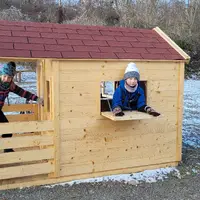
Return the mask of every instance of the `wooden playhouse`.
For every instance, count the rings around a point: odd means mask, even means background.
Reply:
[[[190,58],[164,33],[158,27],[151,30],[94,26],[47,24],[41,23],[0,21],[0,62],[15,61],[37,61],[37,87],[38,95],[44,97],[45,103],[44,107],[33,104],[5,105],[3,112],[31,111],[31,113],[8,116],[10,123],[0,123],[0,134],[13,133],[13,138],[0,138],[0,149],[13,148],[15,153],[0,153],[0,189],[56,183],[85,178],[124,173],[129,173],[149,169],[171,166],[176,166],[181,159],[183,90],[184,84],[184,65]],[[113,95],[107,94],[103,86],[107,82],[112,82],[114,90],[117,83],[123,76],[126,65],[130,62],[135,62],[140,71],[142,84],[146,94],[147,104],[162,113],[162,117],[154,118],[146,114],[136,112],[126,113],[125,117],[117,118],[113,117],[109,107]]]

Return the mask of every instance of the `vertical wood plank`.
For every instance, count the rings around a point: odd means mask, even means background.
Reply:
[[[184,84],[184,63],[180,63],[179,66],[179,74],[178,91],[178,98],[177,119],[177,132],[176,155],[176,161],[181,161],[182,157],[182,130],[183,112],[183,102]]]
[[[48,101],[47,86],[47,81],[49,81],[48,77],[47,73],[48,75],[48,69],[50,66],[48,61],[46,60],[45,59],[44,71],[45,75],[44,80],[43,84],[44,82],[44,90],[43,88],[44,96],[44,108],[43,106],[44,110],[43,108],[44,112],[44,116],[45,120],[49,118],[47,116],[48,110]]]
[[[50,110],[48,110],[48,106],[52,105],[51,104],[51,101],[49,101],[52,97],[47,88],[47,81],[50,81],[50,76],[51,78],[52,72],[51,70],[52,66],[51,59],[45,59],[43,63],[42,62],[42,67],[41,72],[42,70],[41,83],[41,89],[44,100],[44,106],[41,107],[42,111],[42,119],[45,120],[52,120]],[[44,149],[48,147],[42,145],[41,144],[40,149]],[[46,134],[46,132],[42,132],[42,134]],[[49,84],[49,90],[51,86]]]
[[[44,91],[45,76],[45,60],[43,60],[40,67],[40,97],[43,97],[45,100]],[[44,110],[44,106],[41,106],[40,110],[41,108],[41,114],[40,112],[41,116],[40,115],[41,119],[41,120],[45,120]]]
[[[45,62],[45,72],[44,89],[44,114],[45,120],[51,120],[51,91],[50,91],[52,86],[51,79],[52,75],[53,77],[52,66],[52,60],[50,59],[46,59]]]
[[[52,66],[53,77],[52,78],[52,115],[54,123],[54,145],[55,151],[54,160],[55,168],[54,177],[59,177],[60,175],[60,125],[59,127],[60,121],[59,105],[60,99],[60,89],[59,76],[60,74],[59,69],[60,65],[59,61],[53,61]]]
[[[40,98],[41,94],[41,88],[40,90],[41,84],[40,85],[41,77],[40,79],[41,76],[41,64],[42,66],[41,62],[38,61],[37,63],[36,70],[37,84],[37,96],[39,96]],[[41,114],[41,106],[38,106],[38,119],[41,120],[41,116],[40,118]]]
[[[19,80],[18,78],[20,84],[21,82],[21,71],[20,70],[18,74],[19,76]]]
[[[33,109],[32,110],[34,115],[34,119],[35,121],[40,120],[39,115],[39,107],[41,107],[36,104],[33,104]]]

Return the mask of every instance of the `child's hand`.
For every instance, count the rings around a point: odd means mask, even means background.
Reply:
[[[39,104],[43,106],[44,106],[44,102],[43,98],[39,98],[38,96],[37,103]]]
[[[124,116],[124,112],[120,111],[122,112],[115,114],[115,116]]]
[[[150,108],[146,108],[148,109],[146,110],[148,114],[152,115],[152,116],[156,117],[160,115],[160,113],[156,112],[153,108],[149,107]]]
[[[124,113],[121,108],[122,107],[116,107],[115,109],[114,107],[113,114],[116,116],[123,116],[124,114]]]

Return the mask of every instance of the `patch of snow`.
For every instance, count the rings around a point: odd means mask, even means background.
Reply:
[[[184,107],[183,122],[183,126],[182,131],[183,129],[183,146],[188,146],[188,145],[196,148],[200,147],[200,111],[199,107],[200,103],[200,81],[198,80],[186,80],[184,83]]]
[[[194,173],[198,173],[198,170],[194,169],[192,169],[193,174]]]
[[[77,184],[84,183],[105,182],[112,181],[114,181],[123,182],[129,184],[129,183],[132,184],[136,185],[142,182],[145,182],[150,183],[155,182],[159,180],[161,180],[161,181],[167,178],[167,174],[168,175],[173,172],[174,173],[179,177],[180,175],[179,171],[175,168],[173,167],[169,167],[167,168],[163,168],[152,170],[146,170],[142,172],[129,174],[122,174],[118,175],[106,176],[102,177],[85,179],[72,181],[68,182],[61,183],[50,185],[43,186],[43,187],[50,188],[60,185],[61,186]]]
[[[113,97],[114,91],[114,82],[112,81],[105,81],[105,86],[104,93],[110,95],[112,95]]]

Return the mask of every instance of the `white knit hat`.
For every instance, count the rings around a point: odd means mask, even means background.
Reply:
[[[138,68],[137,69],[136,64],[131,62],[131,63],[128,64],[126,68],[124,76],[124,80],[126,80],[126,79],[134,77],[135,78],[139,81],[140,80],[140,76]]]

